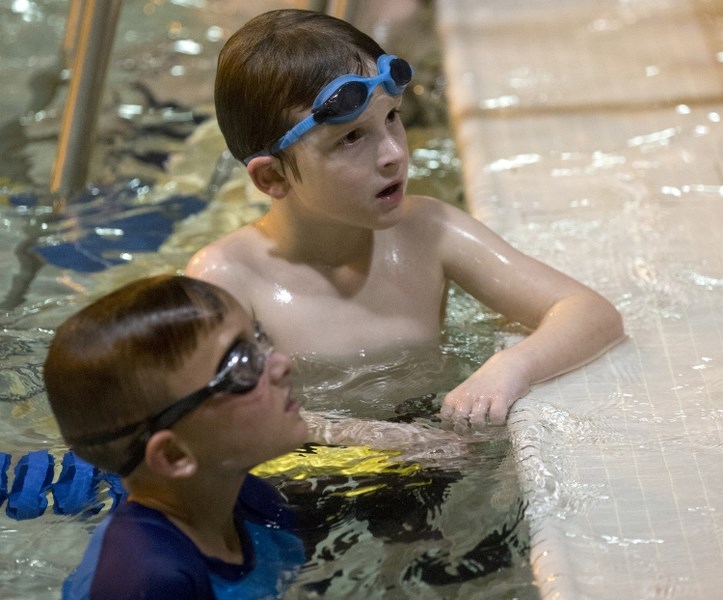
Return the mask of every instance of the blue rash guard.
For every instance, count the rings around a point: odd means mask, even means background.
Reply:
[[[80,565],[64,581],[62,599],[67,600],[129,600],[133,599],[174,600],[190,600],[265,599],[282,598],[284,591],[296,576],[305,557],[302,541],[293,532],[293,513],[282,501],[275,489],[259,478],[248,475],[243,484],[234,512],[242,546],[244,565],[231,564],[203,554],[187,536],[178,529],[160,512],[134,502],[127,502],[121,505],[95,529]]]

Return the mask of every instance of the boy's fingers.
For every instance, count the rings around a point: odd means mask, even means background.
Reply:
[[[440,411],[440,417],[446,420],[450,420],[456,423],[461,423],[475,425],[486,425],[488,421],[488,415],[490,403],[489,399],[485,397],[477,397],[470,393],[455,394],[452,392],[446,396]]]
[[[469,392],[457,391],[459,387],[446,395],[440,413],[441,418],[456,421],[467,420],[474,408],[475,396]]]
[[[454,413],[454,407],[450,404],[446,403],[446,399],[445,402],[442,406],[440,410],[440,417],[444,419],[451,419]]]
[[[500,426],[506,423],[508,412],[507,402],[499,398],[492,398],[486,395],[480,397],[469,393],[457,393],[453,391],[446,396],[440,411],[440,418],[450,420],[456,423],[464,421],[477,428],[489,425]]]
[[[453,420],[460,417],[458,416],[465,411],[465,417],[466,415],[465,408],[461,407],[462,401],[459,394],[455,394],[453,390],[445,396],[440,412],[440,417],[444,419]]]
[[[489,422],[489,415],[490,403],[488,398],[483,397],[476,400],[469,415],[470,424],[478,427],[481,426],[486,426]]]
[[[507,416],[508,412],[504,403],[500,403],[499,406],[493,409],[491,408],[489,412],[489,424],[499,426],[506,424]]]

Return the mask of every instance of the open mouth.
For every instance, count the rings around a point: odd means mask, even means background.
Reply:
[[[401,183],[396,183],[381,191],[381,192],[377,194],[376,198],[381,198],[388,197],[394,194],[400,187]]]

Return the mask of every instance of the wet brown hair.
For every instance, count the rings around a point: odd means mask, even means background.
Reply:
[[[226,43],[219,56],[215,84],[215,104],[218,123],[231,153],[239,160],[268,147],[296,123],[295,112],[310,108],[318,92],[333,79],[347,73],[369,76],[377,58],[386,52],[374,40],[345,21],[317,12],[292,9],[284,9],[264,13],[247,22]],[[299,177],[295,164],[282,152],[277,155]]]
[[[147,417],[173,402],[168,387],[168,378],[196,348],[200,337],[222,324],[233,300],[226,292],[211,284],[184,276],[160,275],[134,281],[100,298],[71,317],[58,327],[46,358],[44,376],[48,399],[63,436],[66,440],[116,430]],[[124,438],[115,442],[86,446],[71,447],[83,459],[103,469],[114,470],[127,459]]]

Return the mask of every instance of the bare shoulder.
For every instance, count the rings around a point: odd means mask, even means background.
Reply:
[[[467,237],[471,234],[478,238],[488,235],[497,238],[496,234],[484,224],[466,211],[446,202],[433,197],[425,196],[409,196],[407,217],[403,222],[403,227],[408,228],[417,234],[422,233],[430,235],[449,237]]]
[[[214,241],[198,250],[189,261],[186,268],[186,274],[197,277],[218,270],[219,268],[240,267],[250,258],[249,252],[253,253],[262,238],[253,225],[247,225]]]
[[[185,275],[208,281],[226,289],[233,293],[241,303],[248,307],[249,300],[245,291],[249,288],[245,284],[242,289],[239,282],[252,282],[263,253],[262,249],[267,242],[254,225],[250,224],[232,232],[199,249],[191,258],[185,268]]]
[[[428,221],[444,214],[450,209],[458,210],[448,203],[433,197],[418,195],[409,195],[406,199],[408,208],[407,217],[409,221],[413,221],[417,220],[424,221]]]
[[[449,218],[468,220],[479,223],[480,222],[464,210],[450,203],[434,197],[418,195],[411,195],[407,197],[408,205],[408,218],[412,221],[417,220],[429,223],[440,222],[446,222]]]
[[[447,279],[462,283],[458,278],[462,269],[474,269],[476,273],[485,272],[489,264],[502,254],[514,252],[505,241],[482,222],[467,212],[447,202],[429,196],[408,196],[404,217],[394,229],[392,233],[395,243],[406,249],[407,254],[413,254],[415,262],[441,265]]]

